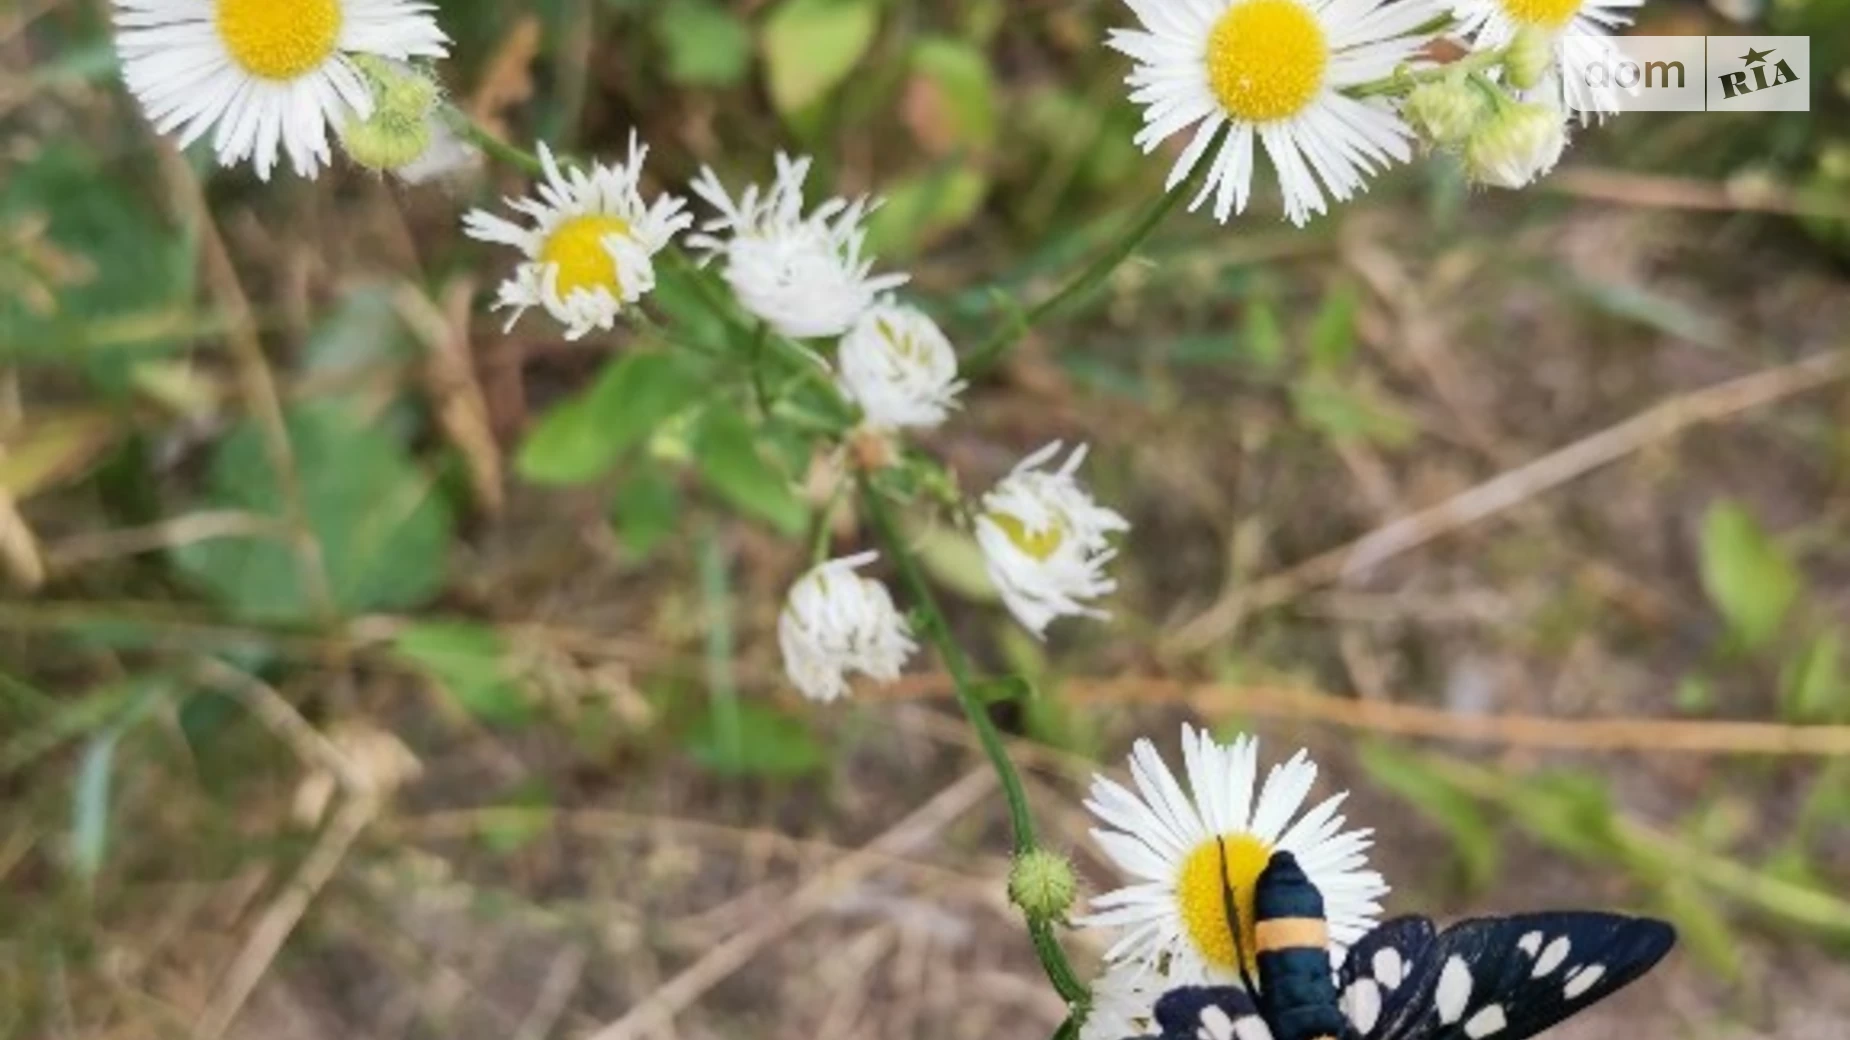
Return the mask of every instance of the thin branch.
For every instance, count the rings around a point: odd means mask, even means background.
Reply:
[[[839,859],[800,886],[787,900],[751,927],[715,947],[657,989],[639,1005],[592,1035],[588,1040],[639,1040],[660,1030],[707,991],[747,963],[766,946],[790,931],[848,886],[879,867],[889,857],[907,855],[923,847],[954,820],[979,803],[992,790],[993,774],[986,766],[970,772],[891,827],[864,848]]]
[[[1649,446],[1674,437],[1696,425],[1717,421],[1850,376],[1850,352],[1833,351],[1672,398],[1639,414],[1431,506],[1391,522],[1358,539],[1262,579],[1228,589],[1215,604],[1177,630],[1160,649],[1167,655],[1187,655],[1227,641],[1250,613],[1281,604],[1311,588],[1371,569],[1391,558],[1490,517]]]
[[[1189,705],[1206,716],[1234,715],[1310,722],[1377,734],[1527,748],[1632,753],[1741,754],[1825,757],[1850,756],[1850,725],[1789,725],[1770,722],[1641,717],[1582,719],[1506,714],[1463,715],[1441,709],[1386,700],[1360,700],[1310,689],[1253,684],[1201,683],[1175,679],[1136,676],[1105,679],[1063,678],[1058,693],[1063,702],[1078,704],[1160,703]],[[948,675],[911,676],[889,687],[865,692],[869,698],[902,699],[941,696],[951,692]]]

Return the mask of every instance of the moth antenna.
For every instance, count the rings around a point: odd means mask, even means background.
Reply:
[[[1224,914],[1230,929],[1240,979],[1247,992],[1256,996],[1259,992],[1247,969],[1247,964],[1241,941],[1242,932],[1237,903],[1231,883],[1228,877],[1228,863],[1224,837],[1217,836],[1218,868],[1221,882]]]

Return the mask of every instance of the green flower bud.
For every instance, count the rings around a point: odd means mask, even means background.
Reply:
[[[1464,160],[1468,176],[1477,183],[1513,189],[1524,187],[1553,168],[1566,145],[1566,129],[1564,115],[1548,106],[1531,103],[1510,103],[1500,107],[1497,114],[1471,135],[1464,148]]]
[[[421,158],[432,143],[431,123],[424,119],[407,120],[401,117],[376,115],[371,119],[350,121],[343,131],[341,139],[350,158],[360,166],[379,171],[395,171]]]
[[[1077,878],[1070,862],[1062,855],[1042,849],[1034,849],[1016,858],[1010,873],[1008,885],[1009,898],[1033,920],[1049,920],[1062,918],[1077,896]]]
[[[1488,106],[1482,93],[1460,77],[1453,76],[1443,80],[1420,85],[1409,93],[1404,103],[1403,113],[1411,126],[1434,146],[1452,147],[1468,138],[1488,114]]]
[[[1519,90],[1528,90],[1538,85],[1554,62],[1554,44],[1548,35],[1530,26],[1519,31],[1507,48],[1503,61],[1509,84]]]

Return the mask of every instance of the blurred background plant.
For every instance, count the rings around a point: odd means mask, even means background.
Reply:
[[[164,151],[118,86],[103,3],[24,0],[0,15],[0,649],[0,1026],[15,1036],[821,1036],[1046,1033],[1061,1017],[1003,900],[1008,843],[998,797],[932,671],[819,711],[786,687],[773,627],[812,525],[853,546],[801,442],[760,444],[699,359],[733,337],[680,268],[649,299],[654,324],[566,344],[542,321],[505,333],[480,310],[491,254],[459,236],[456,213],[522,186],[507,170],[472,166],[415,189],[354,170],[270,187]],[[1019,739],[1047,841],[1102,884],[1074,783],[1137,731],[1166,734],[1183,714],[1310,745],[1359,796],[1351,818],[1376,827],[1396,909],[1445,913],[1599,901],[1671,915],[1690,955],[1562,1035],[1818,1036],[1850,1016],[1850,783],[1844,575],[1850,228],[1850,7],[1816,0],[1765,6],[1652,3],[1637,33],[1810,33],[1815,111],[1802,115],[1632,114],[1580,135],[1565,167],[1524,194],[1472,192],[1449,159],[1413,165],[1302,232],[1260,207],[1228,228],[1179,215],[1128,264],[974,380],[962,419],[924,438],[961,487],[982,488],[1052,436],[1093,443],[1086,479],[1132,520],[1111,621],[1034,640],[1007,621],[966,534],[936,525],[909,531],[982,668],[1029,680],[994,690],[993,715]],[[953,342],[972,352],[1120,228],[1167,170],[1134,150],[1121,61],[1099,45],[1122,5],[991,0],[451,0],[441,13],[458,53],[444,68],[453,100],[498,134],[608,156],[639,126],[660,185],[682,185],[702,162],[742,181],[780,145],[812,152],[827,191],[884,193],[869,248],[913,275]],[[688,351],[650,352],[663,327]]]

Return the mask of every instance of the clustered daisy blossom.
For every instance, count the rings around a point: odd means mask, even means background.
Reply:
[[[562,170],[544,142],[538,148],[545,178],[534,197],[507,200],[508,206],[529,219],[530,228],[477,209],[465,217],[465,232],[479,240],[512,246],[528,257],[500,287],[496,308],[513,308],[509,329],[528,308],[540,306],[566,327],[566,338],[577,339],[595,329],[613,329],[617,314],[655,286],[653,257],[693,222],[681,198],[664,194],[649,205],[641,194],[639,179],[649,149],[631,132],[628,162]]]
[[[704,252],[703,262],[724,257],[723,275],[743,306],[781,335],[799,339],[840,336],[884,293],[909,281],[907,274],[872,275],[872,261],[861,256],[866,232],[861,224],[877,203],[867,199],[831,198],[804,215],[803,187],[813,160],[777,154],[774,181],[768,190],[750,184],[735,201],[710,168],[703,168],[691,189],[719,211],[719,215],[703,224],[700,233],[689,237],[689,245]]]
[[[861,408],[869,424],[881,428],[934,427],[943,422],[966,384],[957,378],[957,358],[949,341],[931,318],[916,308],[896,304],[888,300],[865,311],[839,345],[840,386]]]
[[[1594,63],[1608,63],[1620,57],[1607,34],[1632,22],[1631,12],[1645,0],[1451,0],[1451,12],[1458,22],[1455,31],[1481,51],[1518,45],[1544,48],[1550,59],[1535,84],[1515,83],[1525,100],[1541,101],[1560,111],[1575,110],[1585,119],[1618,111],[1621,97],[1612,86],[1592,87],[1583,72]]]
[[[1069,615],[1105,618],[1107,613],[1086,604],[1115,590],[1116,582],[1104,574],[1104,567],[1116,554],[1107,536],[1129,530],[1129,522],[1117,512],[1102,506],[1074,478],[1088,451],[1084,445],[1075,448],[1061,467],[1050,472],[1040,468],[1060,453],[1063,444],[1055,441],[1025,458],[983,498],[975,530],[987,572],[1013,615],[1039,638],[1054,619]]]
[[[352,56],[371,55],[397,60],[444,57],[449,40],[432,18],[435,4],[410,0],[112,0],[125,81],[161,134],[176,134],[183,148],[213,130],[213,147],[222,166],[251,160],[259,177],[266,180],[284,152],[298,173],[312,178],[331,158],[327,128],[370,116],[375,100]]]
[[[1148,740],[1137,742],[1129,759],[1133,790],[1103,776],[1095,776],[1086,806],[1103,825],[1092,833],[1109,858],[1135,880],[1091,900],[1095,912],[1080,923],[1117,930],[1119,937],[1107,953],[1107,961],[1130,961],[1178,979],[1233,980],[1240,969],[1224,905],[1226,889],[1232,890],[1242,931],[1238,947],[1254,968],[1254,886],[1274,851],[1290,851],[1324,898],[1332,948],[1338,956],[1373,926],[1388,888],[1380,874],[1366,867],[1372,831],[1347,829],[1339,810],[1347,794],[1336,794],[1304,810],[1318,771],[1303,750],[1258,780],[1258,740],[1246,735],[1226,746],[1185,724],[1181,729],[1186,791]]]
[[[1192,129],[1192,135],[1172,170],[1165,190],[1174,190],[1202,163],[1209,164],[1202,188],[1189,207],[1195,210],[1212,196],[1214,217],[1223,223],[1246,206],[1253,179],[1255,140],[1262,145],[1278,175],[1286,216],[1299,226],[1326,209],[1325,195],[1345,201],[1365,187],[1365,176],[1409,157],[1411,132],[1388,100],[1351,98],[1344,89],[1386,76],[1413,59],[1430,37],[1414,34],[1438,12],[1424,0],[1127,0],[1142,28],[1113,30],[1108,44],[1137,62],[1128,79],[1132,101],[1143,106],[1143,127],[1135,140],[1147,153],[1175,134]]]
[[[883,583],[858,575],[855,570],[879,558],[877,553],[869,552],[828,561],[810,570],[792,586],[779,619],[778,636],[787,674],[806,697],[827,703],[846,694],[848,673],[858,672],[885,683],[897,679],[907,659],[917,648],[905,618],[899,613]]]

